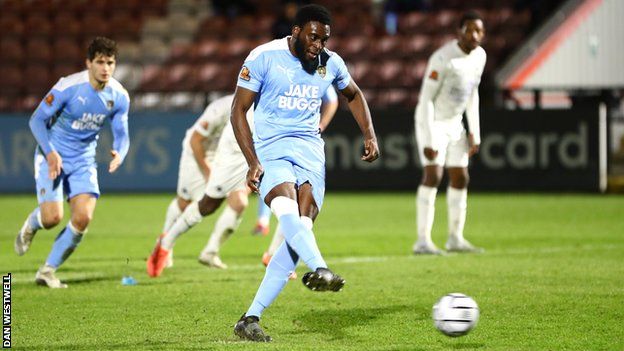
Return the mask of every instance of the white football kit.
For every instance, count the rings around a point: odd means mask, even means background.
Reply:
[[[460,49],[457,40],[453,40],[435,51],[429,60],[423,81],[418,104],[415,113],[416,135],[420,159],[423,166],[434,165],[450,167],[468,167],[468,140],[462,124],[462,114],[466,111],[468,126],[476,143],[480,144],[479,107],[478,87],[486,60],[486,53],[480,46],[467,54]],[[430,147],[439,152],[435,160],[428,160],[424,155],[424,147]]]
[[[234,95],[227,95],[216,100],[209,104],[193,126],[187,130],[186,135],[182,143],[183,148],[180,160],[177,195],[186,200],[199,201],[205,193],[214,198],[225,198],[229,192],[237,188],[238,183],[240,183],[238,175],[243,172],[243,185],[247,169],[247,165],[234,137],[230,122],[231,106]],[[213,186],[208,187],[203,174],[193,155],[190,143],[191,135],[196,131],[206,138],[203,142],[206,153],[205,157],[211,165],[211,173],[208,184]],[[250,124],[253,113],[252,109],[247,113]]]

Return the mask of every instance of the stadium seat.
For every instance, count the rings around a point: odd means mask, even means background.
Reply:
[[[199,28],[197,32],[197,37],[201,40],[209,38],[216,39],[222,39],[227,36],[227,33],[229,29],[229,22],[225,17],[221,16],[214,16],[204,20],[204,21],[200,23]]]
[[[425,73],[427,64],[427,59],[422,59],[414,61],[408,61],[408,63],[403,65],[402,72],[398,81],[398,86],[406,88],[415,89],[419,89],[420,85]]]
[[[394,59],[390,59],[380,62],[376,70],[377,82],[377,87],[384,88],[389,88],[394,87],[399,85],[398,83],[403,67],[403,63],[399,60]]]
[[[415,60],[430,56],[429,55],[433,49],[431,40],[429,36],[423,35],[408,35],[403,41],[400,49],[402,53],[402,57],[408,60]]]
[[[84,13],[86,14],[82,18],[82,34],[86,41],[89,41],[98,36],[108,36],[110,32],[109,29],[109,24],[107,20],[102,15],[95,12]]]
[[[83,70],[86,69],[84,63],[81,65],[74,64],[68,63],[57,63],[53,66],[52,71],[52,76],[53,78],[57,78],[64,77],[69,75]]]
[[[129,64],[135,64],[140,62],[141,56],[141,50],[139,44],[132,42],[122,42],[118,44],[118,57],[117,61],[120,63]]]
[[[223,43],[220,47],[218,58],[222,61],[234,64],[238,63],[242,64],[244,58],[248,55],[252,48],[251,49],[252,42],[245,38],[233,38]]]
[[[9,13],[7,14],[3,14],[0,18],[0,29],[1,37],[5,39],[8,38],[13,38],[20,39],[24,37],[25,25],[19,16],[13,13]]]
[[[164,42],[155,38],[141,41],[141,45],[142,63],[159,63],[164,61],[168,57],[169,53],[169,49],[168,45]]]
[[[376,80],[373,76],[377,74],[373,67],[373,63],[364,59],[359,61],[349,63],[349,71],[352,77],[360,87],[365,88],[371,88],[375,86]]]
[[[57,63],[67,63],[72,64],[84,61],[85,53],[78,45],[75,40],[66,37],[62,37],[54,41],[53,48],[53,55],[52,59]]]
[[[191,55],[193,62],[202,63],[216,59],[219,53],[221,42],[216,39],[209,39],[205,38],[199,42],[194,44],[193,48],[191,50]]]
[[[387,59],[392,58],[400,58],[403,52],[400,50],[403,40],[403,38],[399,36],[394,36],[386,35],[377,38],[370,46],[371,48],[371,55],[374,57],[382,57]]]
[[[0,65],[11,64],[19,64],[23,62],[24,58],[24,50],[18,38],[3,38],[0,42]]]
[[[40,38],[34,38],[29,40],[26,45],[25,52],[26,55],[25,60],[29,62],[47,63],[51,61],[52,57],[52,51],[50,46],[47,40],[39,37]]]
[[[23,72],[23,79],[28,84],[24,84],[24,92],[32,94],[38,94],[42,96],[53,86],[55,82],[55,78],[52,78],[51,73],[48,66],[43,64],[36,63],[27,65]]]
[[[406,34],[422,34],[424,31],[425,22],[427,14],[420,12],[411,12],[399,16],[397,29],[399,33]]]
[[[369,49],[370,39],[368,36],[362,35],[352,35],[354,36],[344,37],[341,41],[342,46],[340,49],[340,54],[345,60],[349,61],[361,60],[369,57],[370,53]]]
[[[52,23],[54,35],[55,38],[67,37],[75,40],[75,39],[83,35],[82,29],[82,25],[73,14],[66,12],[61,12],[57,14]]]
[[[36,13],[27,17],[25,22],[24,35],[30,39],[35,38],[41,38],[47,40],[51,38],[52,30],[52,24],[48,17],[42,14]]]
[[[112,39],[118,42],[132,42],[138,40],[140,35],[141,23],[142,25],[140,18],[136,17],[132,17],[130,14],[122,13],[115,13],[109,20],[109,30],[111,39]]]
[[[191,91],[195,88],[194,84],[196,82],[188,79],[188,78],[192,73],[191,66],[186,64],[174,64],[164,69],[167,73],[166,84],[165,91],[171,92],[182,91]]]
[[[176,43],[187,43],[191,42],[198,28],[199,23],[199,19],[193,16],[185,14],[174,14],[168,16],[170,41]]]
[[[0,95],[5,95],[17,96],[22,90],[25,82],[22,76],[22,71],[17,64],[4,64],[0,66],[0,75],[2,78],[2,84],[0,84]]]

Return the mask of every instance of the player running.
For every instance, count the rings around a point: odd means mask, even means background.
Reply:
[[[29,124],[38,145],[34,159],[35,178],[39,206],[29,215],[17,236],[14,247],[17,254],[21,256],[27,252],[37,231],[42,228],[50,229],[59,224],[63,217],[63,195],[66,194],[70,206],[71,218],[67,225],[58,235],[44,264],[36,272],[35,283],[53,288],[68,287],[55,276],[55,272],[74,251],[82,239],[93,216],[97,199],[100,195],[95,157],[98,134],[106,120],[110,120],[114,140],[108,172],[113,173],[118,169],[127,154],[129,146],[128,121],[129,95],[119,82],[112,77],[116,65],[117,47],[115,41],[98,36],[88,46],[86,64],[87,70],[61,78],[49,92],[32,115]]]

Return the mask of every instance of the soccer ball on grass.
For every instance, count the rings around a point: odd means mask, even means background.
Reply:
[[[478,321],[479,317],[479,309],[477,303],[470,297],[461,293],[452,293],[444,296],[433,306],[432,315],[436,328],[441,332],[447,336],[456,337],[464,335],[474,328]]]

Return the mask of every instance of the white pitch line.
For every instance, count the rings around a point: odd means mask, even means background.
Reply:
[[[486,250],[486,252],[478,255],[490,256],[517,255],[524,255],[535,254],[539,255],[563,252],[610,250],[622,249],[624,245],[605,244],[603,245],[560,246],[557,247],[523,248],[504,250]],[[457,256],[462,255],[456,253],[441,256],[429,255],[416,256],[411,254],[401,255],[373,256],[350,256],[331,259],[327,260],[330,265],[346,264],[376,263],[395,260],[434,259]],[[65,279],[73,280],[78,279],[90,279],[105,278],[103,274],[68,273],[64,274],[59,274]],[[245,264],[239,265],[233,264],[229,266],[228,270],[241,271],[264,271],[264,267],[259,263],[257,264]],[[34,273],[26,277],[13,277],[12,282],[17,283],[33,282]],[[198,266],[198,270],[209,272],[210,270],[202,268]],[[134,276],[139,279],[148,277]]]

